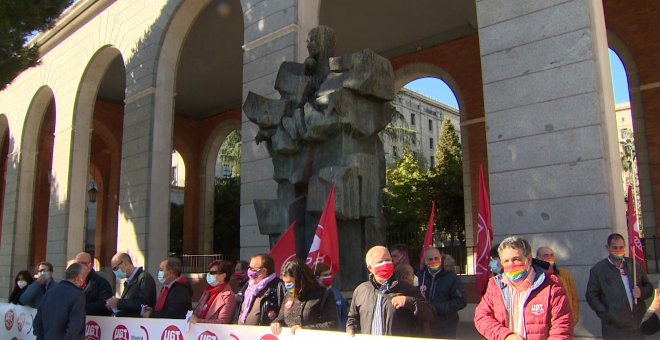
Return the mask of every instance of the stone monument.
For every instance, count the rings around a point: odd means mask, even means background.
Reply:
[[[270,235],[271,246],[294,218],[298,221],[296,232],[298,256],[305,259],[324,205],[333,184],[335,188],[335,201],[340,252],[340,283],[342,289],[352,289],[367,276],[363,259],[366,251],[371,245],[384,243],[384,220],[382,214],[382,189],[385,184],[385,162],[383,146],[379,133],[391,121],[392,109],[390,102],[395,97],[393,70],[388,60],[368,49],[334,58],[335,36],[333,30],[325,25],[310,30],[307,43],[309,56],[303,63],[283,62],[278,72],[274,87],[282,97],[271,99],[249,92],[243,107],[246,116],[260,128],[255,138],[257,143],[266,142],[274,167],[274,179],[278,184],[276,200],[255,200],[254,204],[261,233]]]

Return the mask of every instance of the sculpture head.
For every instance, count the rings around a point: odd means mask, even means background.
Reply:
[[[309,56],[317,60],[322,57],[328,57],[334,54],[335,44],[335,33],[331,28],[327,26],[322,25],[314,28],[309,32],[307,42],[307,47],[309,54]]]

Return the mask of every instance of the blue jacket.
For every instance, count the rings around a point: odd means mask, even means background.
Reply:
[[[44,285],[37,281],[36,280],[29,285],[24,293],[20,297],[18,302],[22,305],[29,306],[33,308],[38,309],[42,302],[43,297],[46,292],[54,287],[58,283],[53,279]]]
[[[41,305],[34,320],[34,334],[39,339],[52,340],[69,340],[76,339],[83,340],[85,328],[85,294],[81,288],[76,286],[69,281],[64,280],[51,289],[43,296],[43,300]]]

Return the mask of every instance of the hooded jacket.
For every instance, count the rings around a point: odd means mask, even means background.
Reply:
[[[554,275],[547,276],[544,272],[544,268],[533,262],[535,274],[530,293],[524,303],[524,318],[526,334],[526,339],[530,340],[545,339],[572,339],[573,331],[571,310],[567,295],[558,278]],[[502,280],[503,273],[489,279],[487,291],[476,308],[474,319],[475,326],[481,335],[489,339],[503,340],[509,335],[514,333],[509,327],[508,313],[510,309],[510,295],[507,283]]]
[[[455,273],[442,269],[433,276],[427,268],[421,272],[419,277],[420,289],[429,303],[434,309],[436,317],[434,321],[430,324],[433,337],[455,337],[456,329],[459,320],[458,311],[466,307],[467,303],[466,294],[462,281]]]

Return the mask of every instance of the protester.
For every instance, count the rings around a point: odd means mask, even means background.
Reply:
[[[420,289],[426,300],[434,309],[435,313],[435,318],[431,325],[431,336],[438,338],[456,338],[456,329],[459,320],[458,311],[466,307],[467,303],[466,294],[462,281],[456,274],[443,268],[442,258],[439,250],[434,247],[427,247],[424,251],[424,259],[425,269],[419,273],[419,277]]]
[[[156,286],[153,277],[141,267],[135,267],[130,256],[125,253],[116,253],[111,260],[111,268],[116,278],[120,280],[124,280],[124,287],[120,299],[114,296],[106,301],[106,308],[112,311],[117,317],[140,317],[141,309],[142,304],[152,308],[156,302]]]
[[[406,282],[416,287],[420,286],[419,285],[418,278],[413,269],[409,264],[399,263],[401,264],[396,265],[394,270],[394,274],[398,279],[398,280]],[[420,330],[417,336],[426,337],[431,337],[431,327],[429,322],[425,322],[419,321]]]
[[[456,260],[449,254],[442,254],[441,257],[442,269],[445,271],[455,273],[456,267]]]
[[[633,261],[625,256],[625,241],[622,235],[614,233],[608,236],[606,248],[609,253],[608,257],[598,262],[591,268],[585,296],[589,305],[601,320],[602,335],[604,339],[643,339],[643,335],[639,329],[640,322],[645,313],[646,308],[644,300],[650,297],[653,293],[653,286],[638,262],[633,270]],[[637,284],[634,283],[634,269],[636,273]]]
[[[8,303],[19,304],[19,299],[22,294],[26,291],[28,287],[34,280],[32,276],[28,270],[24,270],[19,272],[16,276],[14,280],[15,284],[11,293],[8,299]]]
[[[181,276],[181,261],[175,257],[169,257],[160,263],[158,275],[158,280],[163,286],[154,307],[146,307],[142,315],[142,317],[180,319],[184,319],[188,311],[192,309],[192,288],[187,280]]]
[[[85,294],[81,288],[84,284],[87,273],[86,267],[78,263],[73,263],[65,270],[65,280],[64,280],[47,291],[33,321],[34,333],[38,339],[77,339],[82,340],[86,337],[84,333],[85,327]]]
[[[574,328],[579,320],[579,303],[577,290],[570,271],[562,268],[561,272],[557,266],[553,249],[547,246],[542,246],[537,249],[536,256],[537,259],[548,263],[549,266],[545,273],[556,275],[559,279],[563,286],[569,299],[569,303],[571,308],[572,314],[573,326]]]
[[[433,312],[431,307],[425,300],[419,289],[406,282],[398,280],[394,274],[394,267],[388,248],[381,246],[373,246],[366,254],[365,261],[370,274],[369,280],[360,284],[354,291],[352,300],[349,310],[346,328],[346,332],[352,337],[357,331],[363,334],[384,335],[415,336],[419,333],[418,326],[419,322],[433,321]]]
[[[338,330],[345,331],[346,321],[348,313],[348,303],[341,293],[333,284],[334,279],[332,275],[330,266],[325,263],[321,262],[314,265],[314,275],[320,284],[328,289],[332,292],[336,307],[338,322]]]
[[[82,252],[77,254],[74,261],[84,266],[88,273],[86,277],[86,280],[82,287],[86,297],[86,302],[85,307],[87,315],[106,316],[111,315],[111,311],[106,308],[106,300],[113,296],[112,288],[107,280],[96,273],[93,267],[94,263],[91,254],[84,252]]]
[[[229,280],[234,271],[234,266],[232,262],[221,260],[217,260],[210,263],[206,277],[207,287],[200,298],[197,306],[189,320],[190,323],[216,323],[227,324],[232,323],[234,314],[236,307],[236,299],[229,284]]]
[[[37,267],[37,279],[30,284],[24,293],[20,295],[19,302],[22,305],[30,306],[36,309],[40,307],[43,297],[46,292],[57,284],[53,277],[53,266],[48,262],[40,262]]]
[[[520,236],[512,236],[504,239],[497,248],[503,269],[503,273],[489,279],[487,290],[475,310],[474,323],[479,333],[488,339],[526,340],[547,339],[572,339],[573,331],[570,305],[564,289],[556,276],[546,274],[544,268],[532,261],[532,251],[529,242]]]
[[[498,243],[491,248],[490,253],[490,258],[489,265],[492,276],[494,276],[498,275],[502,273],[502,267],[500,263],[500,258],[498,253],[498,249],[499,245]]]
[[[332,292],[317,282],[310,268],[306,265],[304,261],[297,258],[293,258],[285,263],[282,267],[280,276],[284,283],[287,293],[283,304],[277,317],[271,324],[271,329],[274,335],[280,335],[282,326],[287,326],[291,328],[291,333],[294,335],[297,329],[308,329],[325,330],[336,329],[337,325],[337,315]]]
[[[248,283],[239,293],[241,304],[238,309],[237,316],[237,323],[243,325],[259,325],[264,326],[268,325],[277,318],[286,292],[284,285],[281,279],[277,278],[274,272],[274,260],[267,254],[256,254],[251,258],[247,273],[249,279]]]
[[[400,263],[408,264],[412,266],[415,273],[417,273],[419,269],[417,263],[410,261],[408,245],[404,244],[400,243],[401,244],[395,244],[390,247],[390,252],[392,259],[392,261],[395,267]]]
[[[234,273],[230,280],[230,284],[234,293],[237,293],[242,290],[248,281],[247,272],[248,265],[250,264],[246,261],[241,260],[236,263],[234,270]]]
[[[640,330],[643,334],[648,335],[652,335],[660,331],[660,282],[655,290],[654,298],[649,308],[644,316],[640,325]]]

